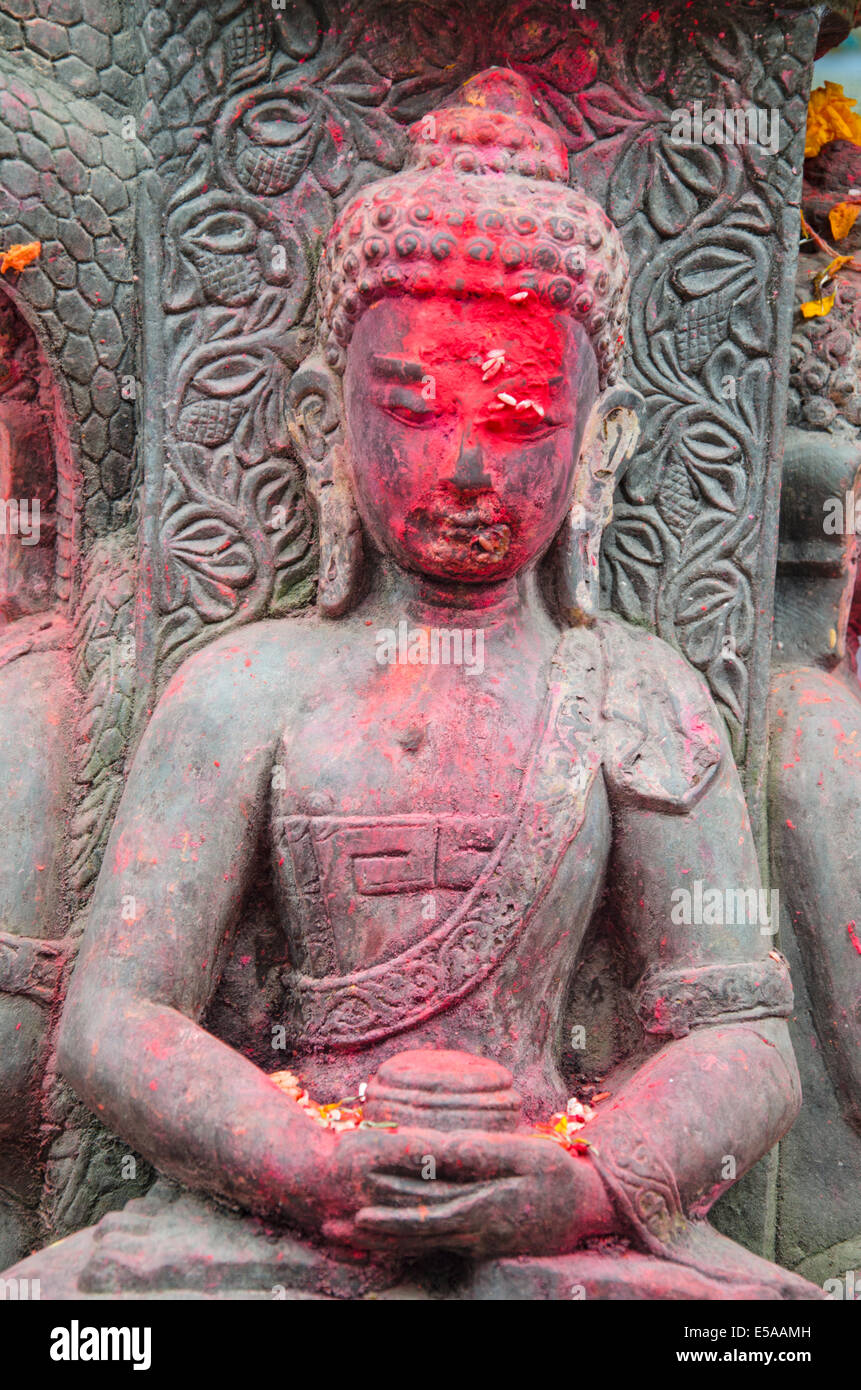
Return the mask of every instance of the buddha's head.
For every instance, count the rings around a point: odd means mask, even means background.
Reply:
[[[491,585],[510,579],[537,563],[557,540],[565,576],[557,590],[570,619],[585,618],[593,605],[599,536],[610,515],[615,484],[637,441],[639,398],[620,380],[629,270],[619,234],[596,203],[567,186],[568,158],[560,137],[539,118],[525,81],[513,73],[495,68],[467,82],[456,103],[417,122],[410,130],[411,153],[405,172],[366,186],[346,207],[328,237],[319,272],[319,352],[294,377],[292,431],[318,505],[321,527],[320,606],[333,617],[348,607],[357,590],[363,532],[377,552],[390,555],[402,568],[453,585]]]

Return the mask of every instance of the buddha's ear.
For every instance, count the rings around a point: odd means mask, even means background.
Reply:
[[[617,485],[634,453],[641,434],[645,403],[640,393],[625,384],[607,388],[596,400],[584,431],[582,457],[588,460],[592,478]]]
[[[312,489],[330,474],[328,463],[333,445],[340,440],[343,412],[341,379],[319,356],[313,356],[306,359],[292,375],[287,392],[289,432]]]
[[[320,558],[317,598],[318,608],[325,617],[338,618],[354,604],[361,588],[363,551],[361,522],[354,501],[344,460],[343,425],[343,397],[340,377],[318,356],[306,360],[293,375],[288,390],[288,430],[305,473],[309,493],[318,510]]]
[[[599,556],[602,535],[611,517],[615,487],[632,457],[639,439],[644,401],[639,393],[624,385],[607,389],[596,400],[586,425],[581,448],[581,466],[577,469],[571,509],[558,537],[555,556],[555,596],[561,615],[572,625],[592,623],[598,610],[600,594]]]

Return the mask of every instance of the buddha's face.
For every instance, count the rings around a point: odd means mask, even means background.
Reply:
[[[387,297],[368,309],[357,324],[348,352],[344,385],[348,451],[356,504],[367,531],[378,548],[392,554],[405,568],[439,578],[473,583],[501,581],[515,574],[546,551],[570,507],[585,425],[598,394],[597,364],[591,345],[580,325],[529,296],[524,300]]]

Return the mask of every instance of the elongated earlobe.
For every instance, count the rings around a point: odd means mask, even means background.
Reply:
[[[349,483],[344,475],[341,446],[334,446],[331,481],[323,482],[317,494],[320,541],[320,566],[317,601],[319,611],[326,617],[337,618],[350,609],[358,599],[362,585],[363,561],[362,528]]]
[[[599,606],[600,595],[599,556],[603,525],[587,527],[582,516],[582,508],[574,505],[558,535],[556,559],[556,605],[564,621],[571,626],[589,626],[594,622]]]
[[[337,618],[350,609],[360,596],[363,577],[362,525],[354,502],[344,455],[342,431],[342,399],[340,379],[322,359],[315,357],[307,360],[292,377],[290,388],[288,429],[304,470],[308,492],[316,507],[319,527],[320,561],[317,600],[319,612],[328,618]]]
[[[581,459],[571,508],[557,538],[553,572],[555,604],[563,621],[573,626],[593,624],[600,605],[600,549],[603,533],[612,517],[614,490],[636,448],[640,432],[640,415],[644,403],[638,393],[624,386],[617,386],[598,400],[584,432]]]

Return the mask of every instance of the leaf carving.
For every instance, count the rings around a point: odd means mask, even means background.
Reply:
[[[677,291],[687,299],[693,299],[728,288],[754,269],[751,257],[730,247],[710,243],[704,246],[698,246],[682,256],[672,273],[672,282]]]
[[[698,144],[677,145],[669,138],[665,137],[661,143],[662,154],[677,177],[696,193],[714,198],[720,191],[724,181],[724,162],[714,149]]]
[[[728,465],[699,461],[696,466],[689,466],[689,471],[705,501],[718,509],[733,515],[737,513],[746,491],[744,474],[740,468],[734,468]]]
[[[250,390],[262,375],[264,368],[261,359],[245,354],[233,354],[220,357],[199,370],[194,377],[194,385],[196,389],[208,396],[225,399],[239,396]]]
[[[650,172],[650,158],[654,137],[653,131],[646,131],[634,138],[622,155],[611,178],[609,193],[609,216],[619,225],[624,225],[642,205],[645,191]]]
[[[649,217],[656,230],[665,236],[675,236],[685,228],[699,210],[696,194],[680,179],[676,177],[660,149],[656,152],[654,173],[647,194],[646,202]]]
[[[583,114],[600,136],[609,136],[630,129],[633,124],[642,127],[661,113],[640,108],[614,88],[605,83],[596,83],[580,96],[579,103]]]
[[[216,621],[231,615],[238,602],[238,590],[250,583],[255,569],[250,547],[240,538],[237,528],[210,514],[199,504],[187,504],[174,513],[166,529],[165,538],[167,556],[166,595],[168,610],[191,600],[196,611],[207,621]]]
[[[639,563],[654,566],[662,565],[664,557],[663,548],[657,531],[646,522],[645,518],[627,518],[618,523],[614,532],[614,541],[617,549]]]

